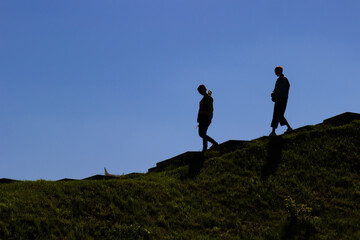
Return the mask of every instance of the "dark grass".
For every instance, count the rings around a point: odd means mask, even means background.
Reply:
[[[264,138],[248,143],[247,147],[224,153],[213,151],[207,152],[203,161],[159,173],[133,175],[111,180],[60,182],[43,181],[27,182],[18,182],[0,185],[0,239],[360,239],[360,121],[355,121],[350,124],[337,127],[315,126],[304,131],[275,138]]]

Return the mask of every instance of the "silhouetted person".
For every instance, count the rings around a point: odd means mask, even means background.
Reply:
[[[272,100],[275,104],[274,105],[274,109],[272,123],[271,122],[272,131],[269,136],[276,136],[276,135],[275,131],[278,126],[279,122],[281,126],[285,125],[289,128],[285,131],[288,132],[292,131],[292,129],[284,116],[285,111],[287,104],[288,96],[290,85],[288,79],[284,76],[283,71],[283,67],[279,66],[275,68],[275,73],[278,77],[277,81],[276,82],[274,90],[271,95],[272,99]]]
[[[197,90],[203,97],[201,101],[200,102],[199,111],[197,119],[197,121],[199,124],[199,136],[204,139],[203,140],[203,151],[204,153],[207,149],[207,141],[211,142],[214,146],[218,145],[218,144],[215,140],[208,136],[207,135],[207,131],[212,119],[213,115],[213,98],[209,95],[211,95],[211,92],[207,93],[207,89],[204,85],[200,85]]]

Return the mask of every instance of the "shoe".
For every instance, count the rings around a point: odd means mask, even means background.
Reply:
[[[274,132],[271,132],[269,136],[272,137],[274,137],[278,135]]]
[[[292,128],[288,128],[285,132],[285,133],[289,133],[293,131],[293,129]]]
[[[212,150],[213,150],[220,145],[216,142],[213,144],[212,145],[210,148]]]

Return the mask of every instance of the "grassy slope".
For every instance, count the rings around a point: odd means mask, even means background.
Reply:
[[[120,179],[100,181],[51,182],[47,181],[23,182],[0,185],[0,239],[282,239],[360,239],[360,120],[350,124],[338,127],[327,127],[319,126],[300,132],[273,139],[262,139],[251,142],[246,148],[224,154],[214,151],[207,153],[203,168],[198,173],[196,167],[185,166],[160,173],[142,174],[131,176],[125,176]]]

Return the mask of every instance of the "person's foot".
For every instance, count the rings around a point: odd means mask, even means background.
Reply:
[[[289,128],[285,131],[285,133],[289,133],[293,131],[293,129],[291,127]]]
[[[210,148],[211,149],[213,149],[217,147],[218,146],[220,145],[216,142],[215,143],[214,142]]]
[[[272,137],[273,137],[277,136],[275,132],[273,132],[275,131],[271,132],[269,136]]]

